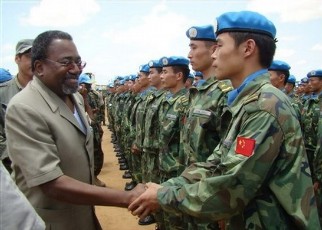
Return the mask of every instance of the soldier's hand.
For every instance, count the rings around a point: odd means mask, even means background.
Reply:
[[[146,186],[146,191],[134,201],[132,202],[128,208],[132,213],[132,215],[134,215],[139,216],[141,220],[142,220],[151,213],[154,212],[160,208],[160,206],[157,200],[157,193],[158,189],[162,188],[162,186],[158,184],[152,183],[147,183]]]
[[[138,155],[140,152],[139,148],[134,144],[133,144],[131,148],[131,152],[134,154]]]
[[[318,190],[319,186],[319,182],[314,182],[313,187],[315,192]]]

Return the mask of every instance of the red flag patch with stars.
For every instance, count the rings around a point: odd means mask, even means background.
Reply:
[[[251,156],[255,147],[255,145],[256,141],[254,139],[241,137],[237,137],[237,141],[235,153],[240,154],[249,157]]]

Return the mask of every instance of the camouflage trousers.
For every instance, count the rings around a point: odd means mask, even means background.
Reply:
[[[140,152],[136,154],[131,153],[132,172],[132,177],[135,182],[140,183],[142,182],[142,171],[141,164],[142,152]]]
[[[94,124],[92,126],[94,134],[94,174],[96,177],[100,173],[103,166],[104,160],[104,154],[102,148],[102,135],[103,134],[99,133],[99,124]]]
[[[143,149],[143,152],[141,160],[142,176],[142,182],[145,183],[149,182],[160,183],[159,163],[159,161],[158,150],[153,150]]]

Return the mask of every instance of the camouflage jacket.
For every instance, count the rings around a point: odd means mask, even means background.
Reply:
[[[317,96],[311,96],[305,103],[303,107],[302,114],[302,127],[306,149],[314,152],[316,148],[317,144],[317,129],[321,110],[320,109],[320,104],[319,104],[322,99],[322,93],[320,93],[320,96],[316,95]]]
[[[314,172],[316,181],[318,181],[320,185],[320,191],[322,188],[322,97],[321,99],[322,94],[321,93],[319,102],[320,110],[319,121],[318,125],[317,140],[317,146],[314,155]],[[320,193],[321,195],[322,193],[322,192]]]
[[[135,120],[136,118],[135,125],[135,140],[134,142],[137,147],[142,151],[143,142],[144,138],[144,131],[146,108],[146,101],[148,97],[155,89],[156,88],[149,88],[140,93],[140,95],[137,106],[136,111]]]
[[[144,130],[145,136],[144,135],[143,145],[143,149],[151,151],[157,151],[160,147],[159,139],[160,129],[160,125],[158,117],[159,111],[159,110],[164,99],[164,94],[165,96],[166,91],[162,90],[157,90],[159,91],[156,91],[147,98],[146,109],[146,114]]]
[[[98,94],[94,90],[90,90],[87,95],[88,102],[92,110],[94,110],[95,108],[96,112],[94,114],[94,119],[92,120],[92,124],[96,124],[101,122],[102,120],[102,119],[101,115],[99,111],[100,105],[100,100]]]
[[[185,170],[181,176],[170,180],[162,185],[166,186],[158,190],[158,202],[165,211],[183,212],[193,216],[214,221],[223,220],[227,223],[228,229],[319,229],[319,223],[310,172],[306,156],[301,132],[296,114],[289,100],[285,94],[270,84],[269,74],[265,73],[252,80],[244,87],[224,114],[222,119],[230,124],[227,133],[206,163],[195,163]]]
[[[12,97],[22,90],[23,87],[20,84],[18,80],[18,79],[17,75],[16,77],[8,81],[4,82],[0,84],[0,103],[1,109],[6,108],[8,104]],[[3,125],[1,133],[0,134],[0,153],[1,159],[8,157],[8,154],[6,144],[6,140],[5,129]],[[0,118],[4,125],[4,116]]]
[[[189,110],[185,119],[185,123],[181,133],[182,137],[182,149],[183,153],[186,157],[185,161],[185,165],[188,166],[192,163],[205,161],[213,151],[223,136],[225,131],[220,123],[220,117],[227,102],[227,97],[226,93],[232,89],[230,82],[219,82],[216,78],[212,77],[196,88],[192,87],[189,91],[189,99],[190,103]]]
[[[187,96],[187,89],[183,88],[180,91],[173,95],[170,94],[166,95],[164,100],[161,106],[159,115],[160,123],[160,148],[159,157],[160,171],[165,177],[169,178],[180,175],[184,168],[184,157],[180,153],[179,149],[180,145],[180,132],[182,128],[186,112],[188,108],[189,102]]]

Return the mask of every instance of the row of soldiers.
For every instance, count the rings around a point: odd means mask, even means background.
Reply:
[[[138,75],[133,75],[117,78],[113,85],[109,85],[108,92],[106,99],[107,103],[109,126],[113,132],[120,163],[120,169],[130,169],[124,174],[124,178],[131,177],[133,181],[125,186],[126,191],[134,188],[136,184],[149,182],[162,183],[171,178],[179,176],[189,165],[198,162],[206,162],[215,148],[220,142],[228,128],[222,116],[224,112],[230,104],[234,91],[230,81],[218,81],[215,76],[211,56],[216,48],[216,39],[212,25],[194,26],[188,29],[186,34],[190,41],[190,51],[188,55],[189,60],[183,57],[173,56],[151,61],[147,64],[141,66]],[[275,60],[269,68],[271,84],[287,94],[301,124],[314,185],[319,209],[321,211],[321,174],[322,165],[321,140],[322,70],[311,71],[301,82],[301,87],[307,87],[303,90],[295,92],[295,77],[290,74],[290,67],[286,62]],[[162,212],[154,214],[159,229],[216,229],[220,223],[210,223],[185,215],[180,216]],[[185,86],[185,82],[189,76],[189,62],[195,71],[200,71],[203,75],[204,81],[188,90]],[[153,216],[149,216],[144,220],[140,220],[139,224],[148,224],[153,222]]]

